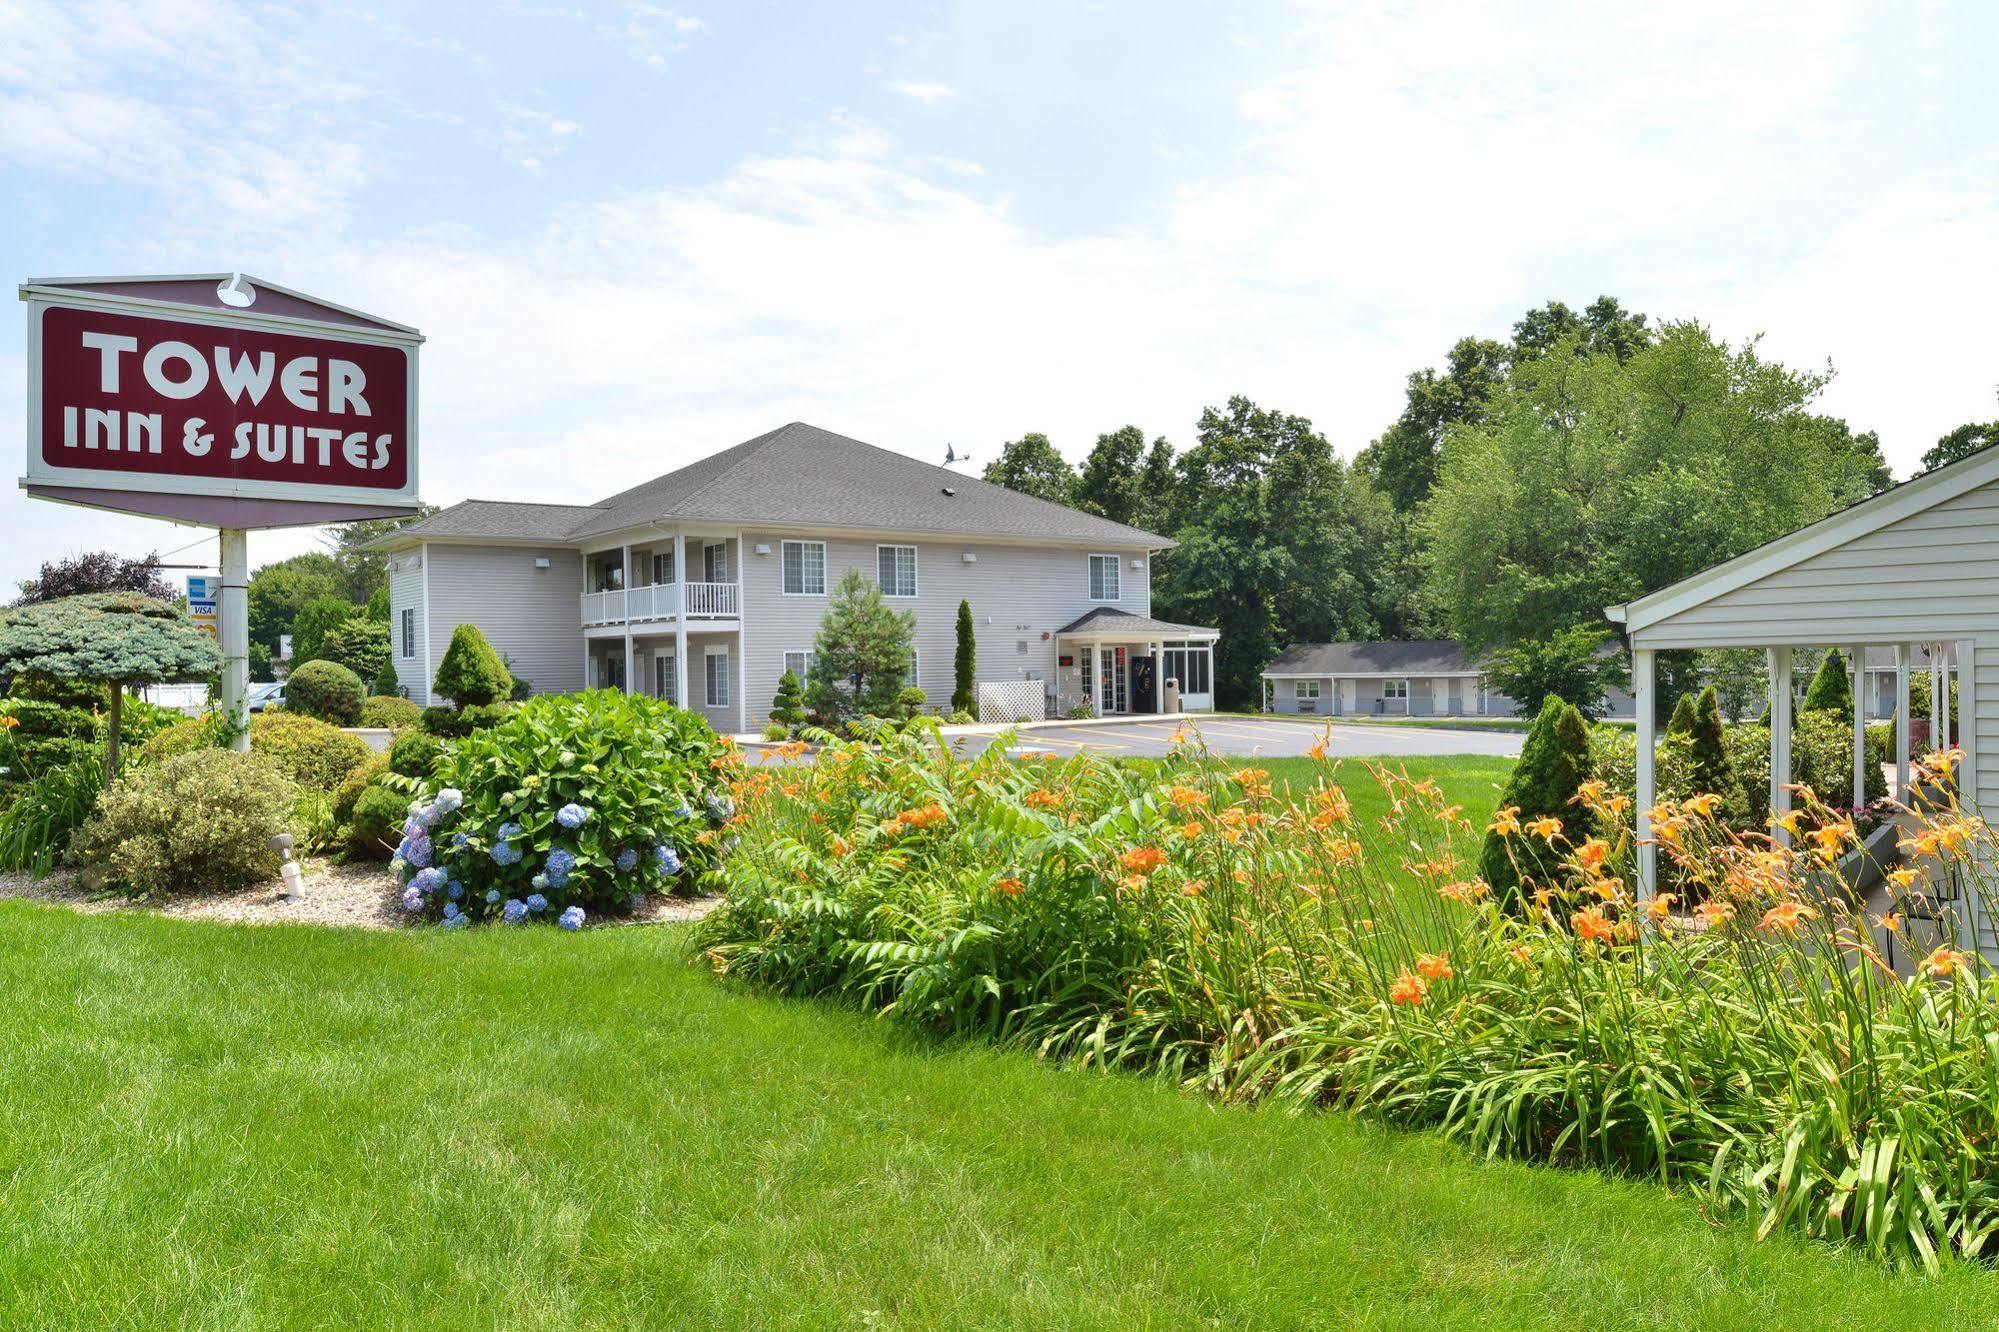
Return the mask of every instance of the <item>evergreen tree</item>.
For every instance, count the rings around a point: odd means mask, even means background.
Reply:
[[[1692,734],[1696,719],[1694,694],[1682,693],[1679,697],[1667,727],[1667,734],[1672,735]]]
[[[973,617],[968,601],[961,600],[956,623],[956,648],[954,666],[955,676],[951,707],[954,712],[975,712],[977,707],[976,692],[976,649]]]
[[[1522,747],[1521,755],[1499,798],[1500,809],[1515,808],[1520,829],[1507,836],[1497,831],[1488,832],[1481,854],[1481,875],[1502,900],[1519,900],[1538,886],[1556,884],[1561,846],[1580,844],[1592,829],[1592,819],[1584,808],[1572,801],[1591,771],[1587,726],[1580,711],[1557,696],[1548,696]],[[1562,821],[1562,831],[1556,844],[1525,830],[1533,820],[1550,816]]]
[[[400,696],[401,690],[399,678],[395,671],[392,658],[385,655],[380,666],[373,679],[372,693],[379,696]]]
[[[460,624],[455,628],[446,652],[439,665],[433,687],[434,692],[453,701],[459,708],[488,705],[511,694],[512,679],[499,655],[476,625]]]
[[[788,728],[797,726],[806,719],[802,701],[802,686],[795,673],[787,668],[782,673],[769,715],[772,721]]]
[[[911,660],[915,620],[913,614],[892,609],[883,601],[879,586],[856,569],[849,569],[836,585],[815,642],[807,704],[815,715],[829,722],[857,714],[886,717],[894,715],[897,697],[906,681]]]
[[[1810,684],[1801,707],[1801,711],[1834,711],[1850,719],[1852,714],[1853,698],[1848,675],[1841,653],[1836,649],[1828,652]]]
[[[1696,793],[1710,793],[1722,796],[1730,813],[1747,816],[1745,797],[1727,750],[1718,690],[1710,684],[1693,702],[1691,723],[1687,730],[1690,774]]]
[[[337,595],[315,596],[298,610],[292,625],[291,661],[293,668],[326,656],[324,644],[328,633],[360,613],[359,607]]]

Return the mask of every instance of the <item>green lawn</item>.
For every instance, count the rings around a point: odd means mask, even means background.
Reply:
[[[930,1328],[1447,1327],[1800,1327],[1837,1315],[1846,1326],[1982,1324],[1999,1298],[1999,1277],[1959,1268],[1937,1281],[1894,1275],[1842,1253],[1717,1227],[1650,1184],[1470,1161],[1447,1143],[1329,1116],[1224,1110],[1135,1079],[1048,1068],[1015,1051],[937,1046],[843,1011],[740,994],[685,963],[677,929],[364,933],[77,915],[56,908],[0,903],[0,986],[10,1010],[0,1053],[0,1326]]]

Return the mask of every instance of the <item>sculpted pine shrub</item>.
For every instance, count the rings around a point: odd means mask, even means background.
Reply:
[[[1663,872],[1689,886],[1689,901],[1635,895],[1629,803],[1592,778],[1577,781],[1566,813],[1472,821],[1433,784],[1390,769],[1329,765],[1302,789],[1275,788],[1267,773],[1185,752],[1147,769],[1094,757],[1025,763],[995,746],[968,762],[919,731],[823,745],[809,769],[739,783],[741,845],[722,865],[727,901],[698,928],[704,955],[717,971],[790,993],[833,996],[938,1032],[989,1036],[1052,1057],[1142,1069],[1223,1098],[1351,1107],[1391,1122],[1440,1130],[1481,1154],[1518,1156],[1656,1179],[1767,1233],[1783,1227],[1922,1266],[1999,1248],[1999,986],[1964,942],[1966,923],[1947,907],[1937,928],[1915,924],[1924,898],[1951,874],[1984,912],[1999,906],[1988,871],[1999,845],[1977,815],[1948,802],[1911,812],[1891,907],[1878,919],[1848,908],[1829,875],[1860,832],[1841,812],[1809,800],[1788,818],[1794,844],[1723,826],[1713,792],[1666,800],[1649,812]],[[1505,904],[1475,869],[1486,836],[1524,845],[1545,874],[1524,898]],[[1351,783],[1379,784],[1391,814],[1359,817]]]
[[[1572,834],[1589,814],[1575,805],[1576,794],[1591,773],[1588,727],[1579,711],[1556,696],[1549,696],[1527,736],[1515,768],[1499,799],[1501,810],[1512,810],[1513,820],[1486,837],[1480,862],[1482,877],[1495,891],[1508,898],[1551,881],[1559,862],[1547,837],[1520,839],[1505,835],[1515,826],[1542,832],[1568,823]]]

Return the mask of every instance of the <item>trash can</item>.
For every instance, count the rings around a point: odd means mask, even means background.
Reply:
[[[1180,683],[1177,678],[1168,676],[1163,682],[1162,705],[1162,712],[1168,714],[1178,714],[1181,710],[1181,694]]]

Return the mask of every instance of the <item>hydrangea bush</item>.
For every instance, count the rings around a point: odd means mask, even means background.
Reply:
[[[664,702],[604,690],[531,698],[504,722],[445,745],[411,806],[393,865],[404,884],[404,906],[453,928],[488,919],[516,925],[546,919],[573,931],[593,916],[630,910],[648,895],[692,891],[714,870],[736,816],[731,780],[741,757],[725,746],[703,719]]]

